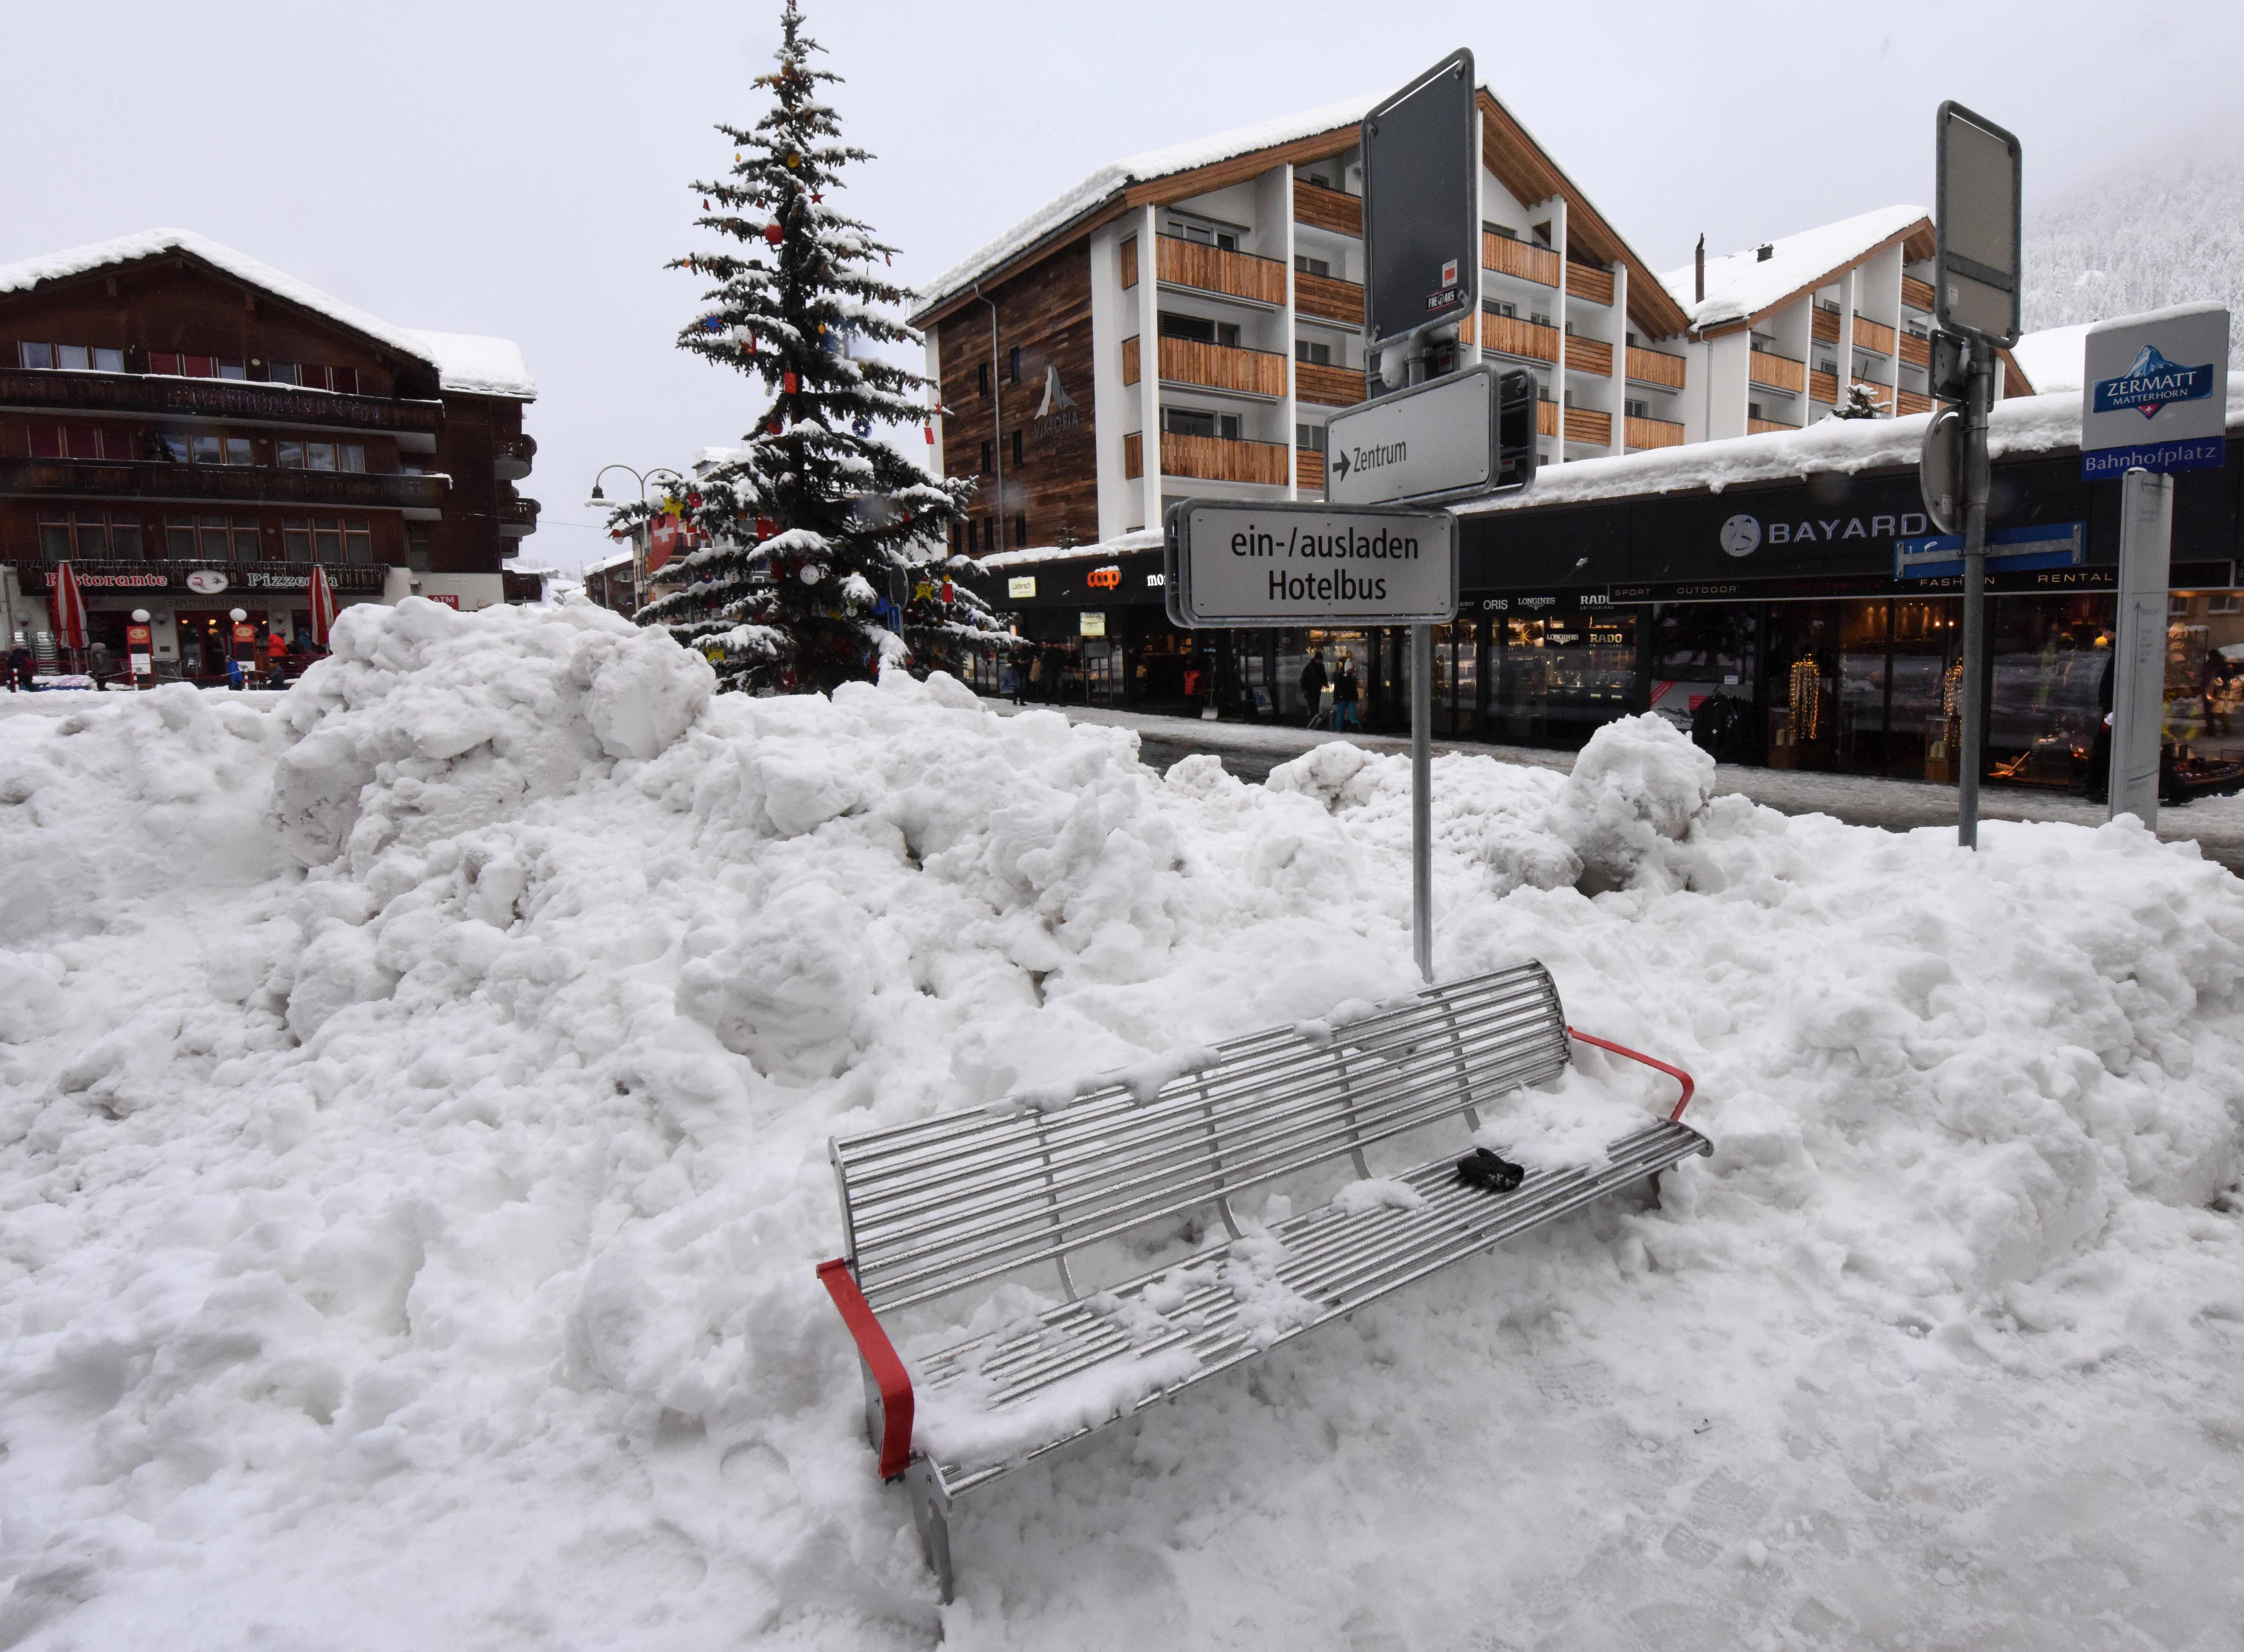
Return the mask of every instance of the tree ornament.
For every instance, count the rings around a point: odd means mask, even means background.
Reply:
[[[688,509],[697,512],[702,508],[702,496],[697,492],[688,491],[686,502]]]
[[[821,577],[821,570],[815,563],[805,563],[800,570],[800,578],[804,584],[815,586]]]
[[[926,443],[932,446],[936,441],[931,423],[923,426],[923,433]]]
[[[765,227],[764,235],[768,243],[775,247],[781,244],[784,233],[783,227],[780,222],[774,220]]]
[[[711,210],[709,202],[705,197],[700,203],[701,209],[705,213]]]
[[[852,431],[860,438],[869,438],[873,433],[873,424],[869,417],[860,415],[852,421]]]
[[[782,383],[784,394],[794,394],[798,393],[800,386],[798,374],[791,368],[783,373]]]
[[[786,165],[791,170],[798,168],[800,158],[797,154],[791,152],[786,157]]]
[[[776,524],[771,518],[760,516],[756,522],[756,533],[759,543],[770,539],[777,533]]]
[[[952,604],[955,597],[955,588],[952,581],[947,578],[942,583],[940,593],[941,601],[947,605]]]

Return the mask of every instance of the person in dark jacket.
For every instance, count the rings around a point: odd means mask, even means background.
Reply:
[[[32,690],[35,662],[29,647],[17,644],[7,656],[7,675],[10,692],[27,692]]]
[[[1300,686],[1306,708],[1306,720],[1308,726],[1315,726],[1321,713],[1322,696],[1329,680],[1321,656],[1321,647],[1314,648],[1301,673]]]
[[[1343,651],[1339,657],[1337,670],[1333,680],[1334,704],[1333,727],[1336,732],[1348,727],[1361,731],[1358,711],[1361,687],[1350,655]]]
[[[2099,706],[2102,716],[2092,738],[2085,779],[2086,798],[2092,803],[2102,804],[2108,802],[2112,748],[2111,713],[2113,706],[2117,649],[2115,637],[2112,641],[2099,683]]]

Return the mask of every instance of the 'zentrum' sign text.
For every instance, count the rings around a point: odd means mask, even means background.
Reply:
[[[1235,502],[1187,501],[1170,509],[1166,523],[1167,590],[1173,619],[1186,626],[1443,623],[1455,616],[1457,577],[1454,519],[1446,513],[1285,502],[1250,505]]]

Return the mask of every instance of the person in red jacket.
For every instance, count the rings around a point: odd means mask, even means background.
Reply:
[[[268,681],[277,684],[283,678],[287,652],[287,643],[277,627],[269,632],[267,645]]]

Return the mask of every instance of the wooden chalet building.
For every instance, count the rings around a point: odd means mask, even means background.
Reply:
[[[137,606],[152,610],[159,674],[211,675],[224,657],[218,640],[233,607],[247,609],[260,635],[308,631],[310,568],[323,564],[342,604],[418,595],[471,610],[508,600],[505,565],[536,525],[539,506],[513,487],[530,472],[536,442],[523,431],[523,409],[536,392],[510,341],[418,331],[389,325],[234,251],[186,232],[162,230],[0,266],[0,576],[14,586],[16,630],[43,625],[50,570],[67,560],[84,590],[93,633],[120,655],[125,617]]]

